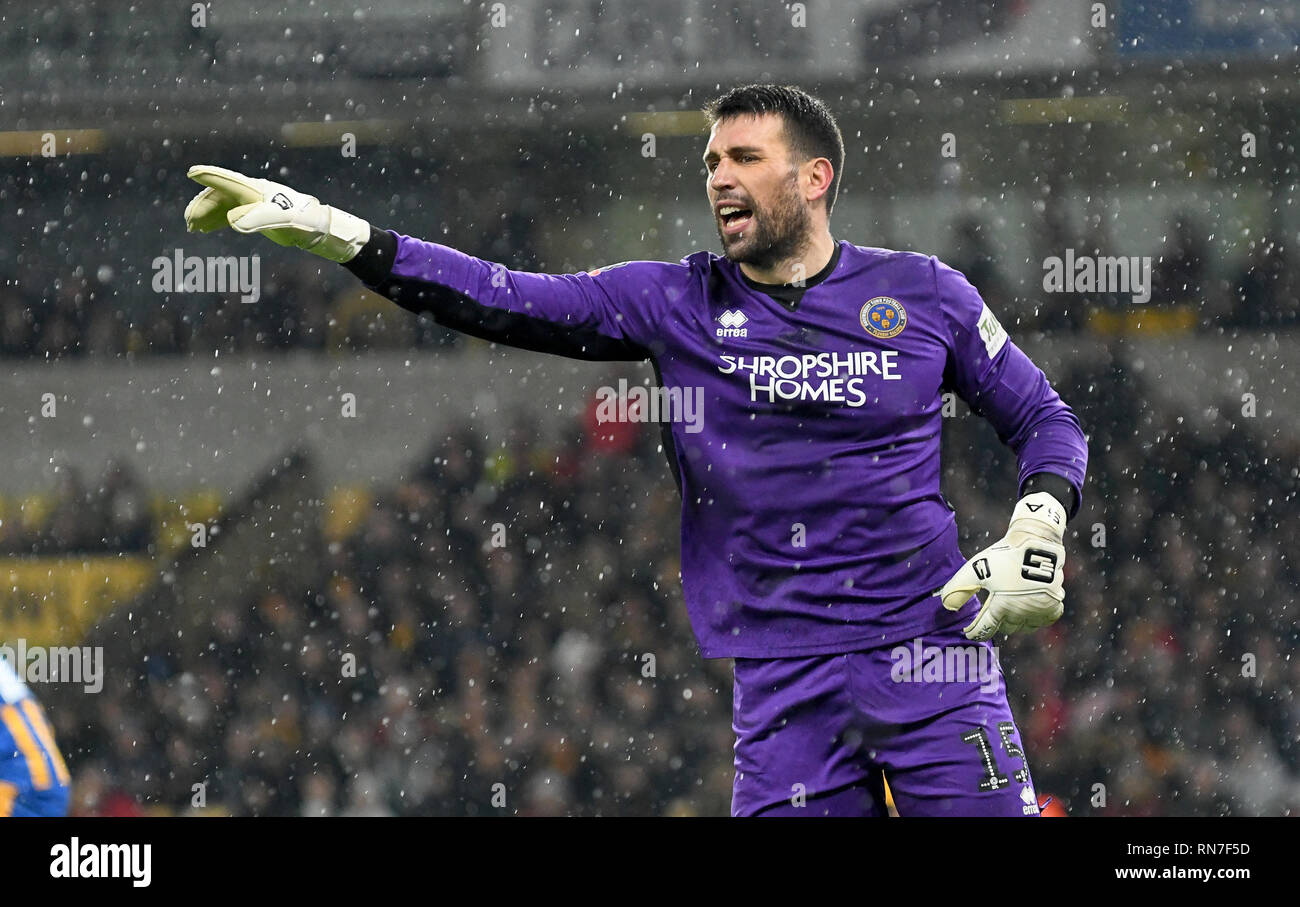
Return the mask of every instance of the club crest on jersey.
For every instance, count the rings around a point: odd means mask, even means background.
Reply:
[[[908,322],[905,308],[895,299],[885,296],[879,296],[866,301],[860,312],[860,323],[869,334],[880,339],[890,339],[902,332]]]
[[[723,310],[716,320],[722,325],[716,332],[718,337],[747,337],[747,330],[744,326],[749,320],[741,310]]]

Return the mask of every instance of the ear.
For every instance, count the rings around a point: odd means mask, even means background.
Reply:
[[[827,157],[819,157],[806,162],[801,169],[801,178],[802,188],[806,199],[811,202],[823,197],[829,190],[833,181],[834,173],[833,166]]]

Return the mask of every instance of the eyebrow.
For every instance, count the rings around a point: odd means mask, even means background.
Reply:
[[[733,146],[724,150],[727,154],[734,155],[744,153],[761,153],[762,149],[756,146]],[[703,158],[703,162],[707,163],[722,156],[717,152],[711,150],[706,152]]]

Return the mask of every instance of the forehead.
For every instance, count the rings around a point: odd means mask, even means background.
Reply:
[[[784,147],[784,124],[780,115],[775,113],[741,114],[718,121],[712,126],[705,156],[721,155],[731,148],[739,147],[758,148],[770,148],[774,146]]]

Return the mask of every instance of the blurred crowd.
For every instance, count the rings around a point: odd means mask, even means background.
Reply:
[[[20,255],[0,266],[0,358],[63,359],[285,353],[348,353],[371,349],[450,348],[463,341],[463,335],[441,327],[426,316],[415,317],[370,291],[341,267],[304,256],[296,267],[259,267],[255,301],[243,302],[240,293],[151,293],[153,274],[123,273],[106,264],[96,268],[69,267],[39,247],[27,246]],[[536,220],[518,211],[504,212],[488,229],[465,228],[458,245],[471,254],[521,270],[538,270],[540,262],[530,250],[536,245]]]
[[[201,783],[208,808],[241,815],[726,814],[731,786],[730,661],[699,659],[677,583],[678,499],[654,432],[627,425],[596,427],[589,414],[560,446],[545,446],[525,416],[509,444],[488,451],[469,429],[452,433],[407,481],[381,490],[351,535],[320,552],[318,593],[301,600],[272,589],[220,609],[201,657],[187,664],[151,655],[144,684],[131,694],[113,686],[55,717],[76,778],[75,809],[81,813],[187,812]],[[1240,425],[1216,434],[1192,430],[1178,413],[1152,411],[1138,375],[1117,364],[1083,368],[1057,382],[1091,434],[1092,465],[1083,508],[1069,526],[1066,615],[1053,629],[1001,641],[1001,659],[1038,788],[1078,815],[1275,814],[1300,810],[1300,663],[1288,656],[1297,647],[1297,537],[1283,525],[1294,505],[1297,446]],[[949,420],[945,436],[945,492],[956,508],[967,554],[1001,536],[1015,493],[1014,466],[983,421],[968,415]]]
[[[1275,236],[1262,235],[1248,243],[1245,258],[1234,263],[1215,260],[1205,228],[1190,214],[1178,212],[1167,226],[1163,247],[1152,257],[1148,303],[1135,303],[1133,292],[1044,292],[1039,275],[1028,285],[1011,280],[1000,263],[1005,257],[996,246],[989,225],[974,217],[963,217],[954,222],[951,248],[940,259],[965,274],[1001,319],[1025,329],[1051,332],[1096,329],[1102,322],[1097,315],[1119,313],[1139,316],[1183,307],[1191,316],[1182,324],[1187,330],[1254,329],[1293,329],[1300,324],[1300,274],[1295,261],[1296,238],[1280,232]],[[1073,250],[1076,260],[1086,256],[1102,258],[1121,255],[1098,219],[1090,219],[1091,227],[1080,231],[1058,201],[1049,207],[1044,229],[1036,235],[1035,252],[1039,260],[1062,256],[1065,249]]]
[[[423,318],[416,319],[362,287],[344,274],[324,278],[316,267],[304,267],[298,271],[287,271],[259,287],[260,297],[255,303],[242,303],[238,294],[171,295],[137,319],[116,302],[118,277],[107,267],[91,274],[83,269],[64,270],[48,287],[29,278],[0,281],[0,357],[50,359],[269,353],[297,350],[313,352],[454,345],[458,336]]]
[[[413,319],[390,303],[366,291],[341,269],[306,262],[296,271],[268,273],[256,303],[242,303],[237,294],[167,294],[137,317],[116,302],[118,292],[140,295],[109,267],[64,269],[30,251],[20,274],[0,275],[0,357],[101,357],[249,353],[300,350],[319,352],[454,346],[459,336],[425,318]],[[960,218],[953,226],[953,238],[943,260],[965,273],[999,316],[1023,330],[1064,331],[1094,329],[1098,312],[1130,313],[1184,307],[1192,313],[1186,329],[1291,329],[1300,323],[1300,274],[1294,264],[1294,242],[1262,238],[1251,243],[1248,257],[1219,277],[1202,229],[1190,216],[1180,215],[1169,225],[1166,244],[1153,264],[1151,302],[1135,307],[1128,293],[1043,292],[1041,285],[1024,286],[1005,275],[987,225],[974,218]],[[530,247],[533,226],[517,216],[466,247],[481,257],[526,270],[536,267],[537,260],[513,250]],[[1040,238],[1044,257],[1072,247],[1079,256],[1115,254],[1101,230],[1082,236],[1049,225]]]
[[[121,688],[84,699],[85,714],[55,717],[75,770],[78,812],[133,813],[160,806],[179,812],[192,804],[192,785],[206,782],[209,805],[238,814],[278,815],[726,813],[730,795],[729,663],[701,661],[691,637],[677,579],[677,493],[651,433],[577,431],[571,444],[542,450],[522,422],[516,445],[504,451],[486,452],[470,431],[457,432],[410,481],[382,491],[351,537],[320,552],[320,594],[299,601],[274,590],[224,607],[214,620],[206,656],[191,665],[151,656],[142,701]]]
[[[55,471],[55,484],[49,494],[0,501],[0,555],[42,555],[117,552],[139,553],[148,550],[155,538],[155,526],[148,490],[130,465],[123,460],[110,460],[98,476],[88,482],[76,464],[62,463]]]

